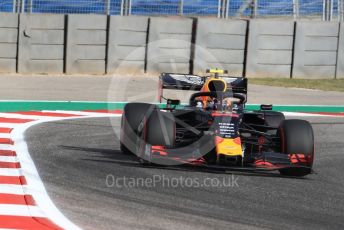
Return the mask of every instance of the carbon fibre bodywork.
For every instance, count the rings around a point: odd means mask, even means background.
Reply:
[[[313,131],[310,125],[304,121],[286,121],[283,113],[271,111],[272,106],[262,106],[262,110],[252,111],[245,110],[245,104],[247,100],[247,79],[243,77],[239,78],[225,76],[207,77],[179,74],[169,74],[163,73],[160,77],[159,91],[161,89],[160,99],[167,99],[166,108],[155,107],[145,114],[136,131],[136,153],[142,162],[164,165],[187,164],[236,170],[250,170],[254,171],[267,170],[279,170],[282,174],[299,176],[303,176],[311,173],[314,156],[314,147],[311,151],[308,147],[294,148],[290,147],[292,129],[288,128],[298,123],[302,126],[298,132],[301,139],[305,138],[306,142],[313,143]],[[164,88],[184,90],[200,90],[191,96],[189,104],[181,108],[176,109],[175,101],[163,97]],[[283,130],[286,125],[287,133]]]

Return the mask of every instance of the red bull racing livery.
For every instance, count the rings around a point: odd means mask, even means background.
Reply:
[[[281,112],[272,111],[272,105],[262,105],[260,111],[245,111],[245,104],[247,100],[247,78],[224,76],[228,72],[216,69],[208,70],[209,76],[202,76],[179,74],[162,73],[159,79],[159,100],[166,100],[166,105],[162,108],[154,104],[140,103],[129,103],[125,106],[121,126],[121,148],[123,152],[136,154],[142,163],[146,164],[169,165],[186,164],[232,170],[269,171],[279,171],[282,175],[293,176],[304,176],[311,173],[314,157],[314,144],[313,129],[308,121],[295,119],[287,120]],[[198,91],[191,95],[188,105],[180,106],[180,101],[166,98],[163,94],[163,89],[193,90]]]

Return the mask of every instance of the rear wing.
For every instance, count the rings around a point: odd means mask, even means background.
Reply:
[[[203,86],[205,82],[205,77],[198,76],[196,75],[180,74],[166,73],[162,73],[159,80],[163,89],[170,89],[189,90],[193,90],[197,91],[201,89]]]
[[[206,76],[201,76],[186,74],[164,73],[162,73],[159,78],[159,97],[160,103],[163,96],[163,89],[189,90],[199,91],[205,83],[208,77]],[[228,91],[235,93],[239,93],[247,95],[247,78],[243,77],[219,76],[219,78],[223,79],[227,84]]]

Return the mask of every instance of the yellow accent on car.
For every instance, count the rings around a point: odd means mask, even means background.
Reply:
[[[209,69],[208,68],[207,73],[211,73],[216,74],[214,73],[220,74],[224,74],[226,71],[222,69]]]
[[[226,92],[227,90],[227,85],[226,81],[220,78],[215,78],[214,77],[207,79],[207,80],[203,86],[201,90],[201,92],[210,92],[211,90],[209,88],[209,83],[214,82],[221,82],[223,85],[223,90],[221,91]]]
[[[225,138],[219,143],[217,143],[216,148],[217,154],[220,154],[230,156],[243,156],[243,153],[241,143],[239,143],[234,139]]]

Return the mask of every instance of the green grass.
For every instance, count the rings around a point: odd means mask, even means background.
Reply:
[[[249,83],[253,84],[262,85],[276,86],[283,87],[292,87],[299,88],[314,89],[328,91],[333,91],[344,92],[344,79],[330,79],[332,80],[326,79],[289,79],[267,78],[249,78]]]

